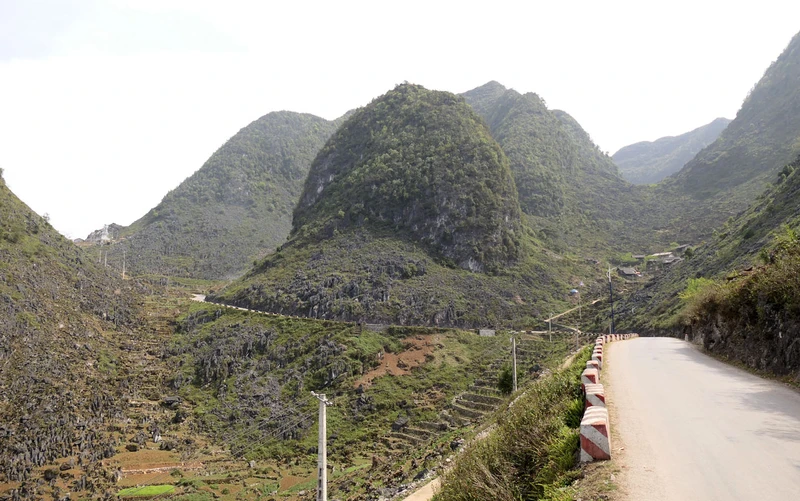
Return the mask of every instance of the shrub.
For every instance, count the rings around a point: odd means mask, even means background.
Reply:
[[[498,388],[500,392],[506,395],[510,394],[513,390],[513,376],[511,368],[505,365],[501,370],[499,374],[498,381]]]

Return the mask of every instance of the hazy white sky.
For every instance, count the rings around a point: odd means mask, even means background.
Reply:
[[[579,121],[603,150],[611,152],[626,144],[685,132],[721,116],[733,118],[745,96],[800,28],[800,2],[785,0],[751,2],[711,1],[502,1],[328,1],[75,0],[0,0],[0,166],[11,189],[41,215],[48,212],[55,227],[70,237],[82,237],[105,223],[129,224],[157,204],[166,193],[199,168],[214,151],[241,128],[270,111],[288,109],[333,119],[407,80],[434,89],[462,92],[494,80],[519,91],[539,93],[551,108],[564,109]]]

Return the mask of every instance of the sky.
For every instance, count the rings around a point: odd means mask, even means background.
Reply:
[[[732,119],[749,91],[800,29],[800,2],[785,0],[742,2],[699,0],[653,1],[583,0],[454,2],[405,0],[401,2],[354,1],[120,0],[0,0],[0,168],[10,189],[69,238],[83,237],[107,223],[130,224],[158,204],[165,194],[202,166],[209,156],[240,129],[270,111],[293,110],[333,119],[406,81],[439,90],[464,93],[493,79],[520,92],[537,92],[551,109],[562,109],[573,115],[601,148],[611,154],[626,144],[684,133],[722,116]]]

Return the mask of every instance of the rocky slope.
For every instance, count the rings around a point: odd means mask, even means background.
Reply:
[[[114,454],[116,442],[105,433],[108,420],[118,415],[125,407],[122,397],[128,384],[120,372],[121,346],[131,335],[131,329],[139,324],[137,287],[114,278],[108,271],[88,260],[83,252],[53,229],[46,220],[34,213],[14,195],[0,178],[0,300],[3,312],[0,316],[0,493],[11,487],[12,498],[41,498],[44,494],[41,467],[61,458],[69,458],[80,473],[72,487],[82,491],[94,486],[99,492],[111,482],[98,462]]]
[[[708,124],[681,135],[663,137],[653,141],[644,141],[629,145],[622,148],[612,155],[612,159],[619,168],[621,174],[625,179],[634,184],[649,184],[656,183],[680,170],[685,164],[691,160],[704,148],[716,140],[731,121],[725,118],[718,118]]]
[[[129,273],[162,275],[212,279],[231,278],[244,272],[254,260],[263,256],[285,241],[291,226],[291,216],[302,189],[311,161],[338,124],[312,115],[284,111],[267,114],[241,130],[216,151],[198,171],[165,196],[162,202],[129,227],[116,228],[111,248],[89,248],[92,253],[108,252],[108,262],[115,268],[121,270],[124,257]]]

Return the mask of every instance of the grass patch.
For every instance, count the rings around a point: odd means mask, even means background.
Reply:
[[[443,475],[441,491],[433,498],[437,501],[488,499],[504,501],[551,499],[569,499],[568,486],[580,474],[575,467],[578,444],[578,426],[583,407],[579,381],[579,375],[591,349],[586,347],[576,358],[572,365],[530,385],[514,406],[499,416],[497,430],[484,440],[473,445],[458,457],[452,469]]]
[[[118,497],[145,497],[161,495],[174,491],[176,487],[173,485],[163,484],[165,485],[153,485],[141,487],[134,487],[123,489],[118,492]]]

